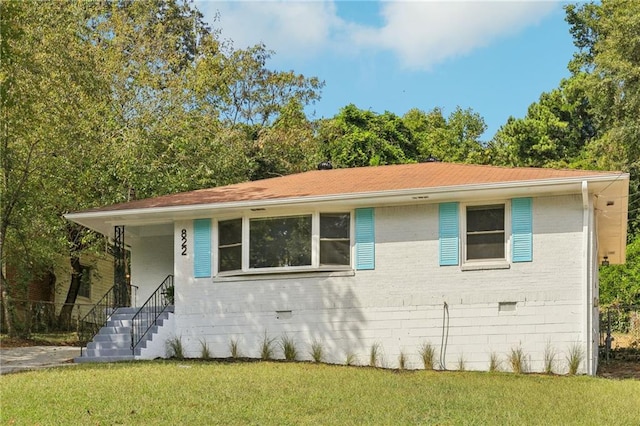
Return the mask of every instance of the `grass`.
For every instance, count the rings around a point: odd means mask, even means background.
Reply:
[[[611,380],[582,376],[517,375],[505,373],[410,371],[400,374],[388,370],[309,363],[262,362],[258,363],[231,363],[165,360],[144,362],[86,365],[13,374],[0,376],[0,387],[4,403],[0,415],[0,424],[347,424],[609,424],[614,418],[616,424],[640,424],[640,411],[629,408],[637,407],[640,384],[638,380]]]

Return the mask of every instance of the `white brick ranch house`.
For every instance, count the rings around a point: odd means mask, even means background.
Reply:
[[[427,341],[436,348],[437,368],[488,370],[492,354],[501,358],[507,371],[507,354],[521,348],[530,371],[544,370],[545,350],[555,352],[556,372],[566,372],[569,348],[578,348],[584,357],[579,372],[595,375],[598,355],[598,267],[604,260],[614,265],[625,261],[629,174],[623,173],[431,163],[311,171],[287,176],[129,202],[67,215],[68,219],[111,237],[120,228],[131,251],[131,283],[139,287],[133,305],[140,307],[168,276],[173,276],[174,298],[168,314],[134,350],[127,346],[132,358],[166,357],[166,340],[179,337],[188,357],[200,357],[204,343],[216,357],[228,357],[230,342],[236,341],[243,356],[258,357],[265,337],[278,339],[285,335],[295,341],[300,359],[311,359],[308,348],[313,341],[322,344],[328,362],[344,363],[348,355],[367,365],[371,348],[378,344],[385,367],[396,367],[402,353],[409,368],[422,368],[418,350]],[[110,356],[109,345],[94,342],[83,357]]]

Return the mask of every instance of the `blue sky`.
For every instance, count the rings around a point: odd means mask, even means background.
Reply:
[[[233,40],[234,47],[243,48],[261,42],[276,53],[267,65],[271,69],[290,70],[325,81],[322,99],[307,110],[312,118],[333,117],[348,103],[379,113],[387,111],[402,115],[413,107],[427,111],[439,106],[447,117],[456,107],[469,108],[483,117],[488,127],[482,139],[488,141],[510,116],[523,117],[529,105],[538,100],[541,93],[556,88],[562,79],[569,76],[567,65],[575,50],[561,2],[553,1],[467,1],[200,1],[196,3],[211,26],[222,29],[222,37]],[[219,13],[219,20],[214,22],[215,13]]]

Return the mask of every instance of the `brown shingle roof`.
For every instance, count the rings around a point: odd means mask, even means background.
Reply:
[[[489,184],[569,178],[579,178],[612,175],[612,172],[603,172],[579,170],[561,170],[542,168],[513,168],[434,162],[412,164],[325,170],[317,170],[280,177],[162,196],[134,201],[91,210],[92,211],[113,211],[235,202],[286,199],[321,196],[430,188],[439,188],[466,185]]]

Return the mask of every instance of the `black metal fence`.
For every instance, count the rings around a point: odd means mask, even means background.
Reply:
[[[77,332],[79,328],[79,321],[93,306],[92,304],[74,303],[70,321],[64,320],[60,320],[59,315],[64,303],[58,303],[43,301],[36,301],[12,299],[10,309],[14,327],[20,330],[20,334],[27,335],[35,333],[70,332]],[[1,320],[0,331],[6,333],[5,322]],[[2,306],[2,314],[4,316],[4,310]]]
[[[600,308],[600,355],[602,360],[606,362],[614,360],[640,361],[640,305],[613,305]]]

